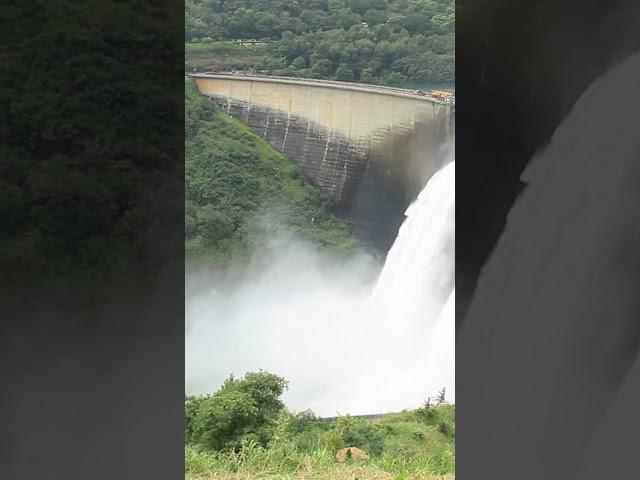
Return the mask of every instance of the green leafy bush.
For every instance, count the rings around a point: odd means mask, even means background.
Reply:
[[[384,446],[384,437],[380,428],[376,425],[363,420],[360,420],[356,422],[349,428],[343,432],[343,436],[345,443],[349,446],[354,446],[362,449],[371,455],[379,455],[382,453]]]
[[[265,372],[247,373],[241,380],[231,376],[215,394],[203,397],[188,398],[185,407],[185,425],[188,442],[204,446],[212,450],[239,449],[243,444],[252,441],[264,446],[272,440],[275,426],[284,406],[280,398],[287,386],[286,381],[278,376]]]
[[[323,446],[329,451],[334,453],[345,446],[345,442],[341,432],[334,430],[323,433],[321,437]]]

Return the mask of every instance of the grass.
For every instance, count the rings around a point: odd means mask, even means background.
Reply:
[[[415,464],[407,469],[404,460],[385,458],[356,463],[346,462],[342,464],[336,462],[333,455],[326,449],[321,449],[311,453],[302,453],[285,447],[265,449],[253,446],[237,454],[214,454],[202,451],[188,445],[185,449],[185,460],[187,468],[185,478],[192,480],[216,479],[225,480],[247,480],[261,478],[271,480],[343,480],[416,480],[455,479],[455,474],[435,474],[427,472],[429,465],[425,461],[422,469],[417,469]]]
[[[335,460],[334,449],[319,445],[309,448],[301,448],[293,436],[264,448],[250,441],[240,452],[211,452],[191,444],[185,447],[185,478],[189,480],[247,480],[251,479],[282,480],[449,480],[455,479],[454,422],[454,406],[442,405],[431,409],[433,415],[425,416],[417,411],[402,412],[373,420],[350,419],[353,423],[367,424],[383,434],[384,444],[382,452],[363,462],[348,461],[342,465]],[[449,434],[442,433],[440,425],[444,423],[450,426]],[[326,428],[336,428],[335,424]]]

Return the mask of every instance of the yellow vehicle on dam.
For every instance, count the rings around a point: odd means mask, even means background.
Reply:
[[[454,100],[454,95],[452,92],[437,90],[432,90],[431,93],[431,97],[440,99],[449,102],[453,102]]]

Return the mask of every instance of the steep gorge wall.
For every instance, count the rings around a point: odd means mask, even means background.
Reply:
[[[200,92],[212,98],[220,108],[249,125],[273,146],[301,167],[302,172],[336,202],[339,215],[353,224],[359,238],[385,252],[395,237],[406,207],[442,162],[441,148],[453,135],[454,112],[451,105],[401,90],[322,81],[260,77],[202,74],[193,76]]]

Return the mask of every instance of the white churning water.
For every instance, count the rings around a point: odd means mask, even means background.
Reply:
[[[284,399],[291,409],[311,409],[318,415],[382,413],[417,407],[446,386],[448,401],[454,401],[454,324],[455,162],[450,162],[433,176],[410,207],[378,279],[369,259],[357,259],[345,265],[330,266],[307,246],[295,241],[287,241],[276,249],[269,270],[256,274],[231,293],[224,295],[203,294],[190,298],[187,303],[186,366],[186,390],[188,394],[214,392],[229,374],[239,375],[261,369],[283,376],[291,386]]]
[[[405,359],[406,363],[417,362],[424,369],[420,374],[428,383],[426,390],[431,391],[440,387],[446,387],[448,400],[454,400],[455,321],[455,161],[447,164],[434,175],[405,213],[406,218],[388,255],[372,294],[372,300],[384,313],[384,319],[400,331],[401,336],[411,335],[423,343],[423,351],[418,348],[410,351],[411,357]]]

